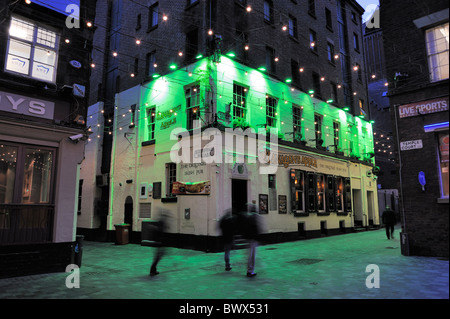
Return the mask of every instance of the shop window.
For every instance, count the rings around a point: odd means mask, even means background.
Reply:
[[[200,87],[197,85],[193,85],[195,86],[190,87],[185,90],[186,104],[187,121],[187,125],[186,126],[187,130],[193,130],[194,128],[194,121],[198,119],[199,118],[200,106]]]
[[[56,33],[40,26],[34,23],[23,20],[16,17],[12,17],[9,30],[8,49],[6,57],[5,70],[31,77],[40,80],[54,83],[56,78],[56,67],[58,55],[58,37]]]
[[[154,140],[155,138],[155,130],[156,120],[155,122],[156,114],[156,107],[152,107],[147,110],[147,121],[148,135],[148,139],[150,140]]]
[[[449,198],[449,131],[445,131],[447,132],[442,132],[438,134],[439,144],[439,160],[440,176],[441,198]]]
[[[246,100],[248,89],[248,88],[235,84],[233,86],[233,116],[235,119],[238,118],[245,119],[246,117]]]
[[[50,149],[44,149],[33,147],[29,147],[22,145],[8,145],[1,143],[0,146],[0,204],[11,203],[34,204],[49,204],[52,200],[51,192],[52,188],[53,174],[54,150]],[[21,185],[19,189],[14,186]]]
[[[352,210],[352,194],[350,178],[344,178],[344,211],[347,212],[351,212]]]
[[[426,43],[428,59],[428,64],[430,76],[430,81],[433,82],[443,80],[449,78],[449,23],[447,23],[430,29],[426,31]]]

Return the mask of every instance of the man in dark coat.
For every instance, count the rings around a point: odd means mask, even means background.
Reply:
[[[385,225],[386,231],[386,235],[388,239],[394,238],[394,227],[397,221],[396,220],[395,212],[391,210],[389,205],[387,205],[385,210],[382,215],[382,221]]]
[[[229,271],[232,269],[230,263],[230,253],[233,246],[234,241],[235,221],[235,215],[230,212],[228,212],[220,219],[219,223],[222,233],[224,245],[224,250],[225,270]]]

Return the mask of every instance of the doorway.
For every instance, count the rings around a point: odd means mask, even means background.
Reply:
[[[375,219],[374,212],[374,192],[372,191],[367,191],[367,201],[368,215],[368,219],[369,225],[367,226],[372,226],[374,223],[374,217]]]
[[[352,189],[353,204],[354,226],[357,227],[362,227],[364,226],[363,221],[363,209],[361,191],[360,189]]]
[[[233,179],[232,180],[232,208],[236,210],[241,210],[245,207],[243,206],[248,202],[247,195],[247,180]]]

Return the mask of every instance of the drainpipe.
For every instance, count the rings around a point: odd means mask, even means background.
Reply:
[[[404,233],[406,233],[406,226],[404,208],[403,184],[402,179],[402,161],[400,148],[400,144],[399,139],[400,141],[398,130],[397,109],[399,105],[394,105],[395,126],[397,139],[397,146],[399,162],[399,170],[400,190],[401,202],[402,210],[401,208],[402,218],[402,228]]]

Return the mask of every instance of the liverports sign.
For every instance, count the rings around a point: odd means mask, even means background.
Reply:
[[[426,101],[418,102],[399,106],[399,117],[401,118],[417,116],[425,114],[434,113],[448,110],[448,104],[449,100],[447,96],[443,98],[435,99]]]
[[[53,119],[54,113],[55,104],[52,102],[43,100],[10,93],[0,91],[0,111],[4,111],[19,114],[47,119]]]

